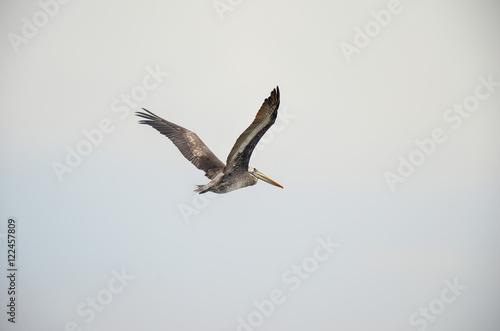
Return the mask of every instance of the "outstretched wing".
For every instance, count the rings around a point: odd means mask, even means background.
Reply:
[[[280,94],[279,89],[277,86],[271,93],[269,97],[265,100],[251,125],[240,135],[229,154],[226,163],[225,173],[240,171],[248,171],[249,160],[255,147],[261,138],[265,133],[274,123],[277,117],[277,113],[280,101]]]
[[[213,178],[224,169],[224,163],[217,158],[195,133],[162,118],[143,108],[146,113],[142,112],[136,112],[136,115],[145,119],[138,122],[140,123],[150,125],[171,140],[184,156],[187,159],[191,162],[199,169],[205,171],[205,176],[211,179]]]

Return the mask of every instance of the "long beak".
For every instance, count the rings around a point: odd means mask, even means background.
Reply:
[[[257,178],[262,180],[272,185],[277,186],[283,189],[283,186],[271,179],[262,173],[262,172],[255,170],[253,173]]]

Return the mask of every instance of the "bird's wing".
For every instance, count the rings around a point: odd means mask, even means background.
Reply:
[[[248,171],[249,160],[255,147],[261,138],[265,133],[274,123],[277,117],[277,112],[280,101],[280,94],[279,89],[277,86],[271,93],[269,97],[265,100],[252,123],[238,138],[228,156],[226,163],[225,173],[236,171]]]
[[[146,124],[151,126],[167,137],[173,142],[183,155],[199,169],[205,171],[205,175],[211,179],[224,170],[224,163],[217,158],[213,153],[202,141],[195,133],[162,118],[143,108],[146,113],[142,112],[136,112],[136,115],[145,119],[138,122],[142,124]]]

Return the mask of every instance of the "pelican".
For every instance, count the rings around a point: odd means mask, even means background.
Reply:
[[[249,161],[254,148],[265,133],[275,122],[280,101],[279,87],[276,87],[262,105],[251,125],[242,133],[236,141],[227,158],[226,164],[219,160],[195,133],[191,131],[164,119],[143,108],[144,112],[136,112],[137,117],[145,118],[138,123],[149,125],[171,140],[183,155],[187,159],[199,169],[203,170],[205,174],[211,181],[205,185],[197,185],[195,192],[201,194],[209,191],[220,194],[230,192],[245,187],[255,185],[259,179],[278,187],[283,188],[282,186],[259,171],[254,167],[249,165]]]

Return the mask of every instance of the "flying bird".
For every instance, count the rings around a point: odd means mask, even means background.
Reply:
[[[184,156],[187,159],[199,169],[203,170],[205,174],[211,181],[205,185],[197,185],[195,192],[202,194],[207,192],[226,193],[245,187],[255,185],[259,179],[276,186],[283,188],[282,186],[259,171],[254,167],[249,165],[251,154],[259,141],[265,133],[275,122],[280,101],[280,88],[276,87],[262,105],[251,125],[242,133],[236,141],[227,158],[226,164],[219,160],[195,133],[191,131],[164,119],[143,108],[144,112],[136,112],[136,115],[145,119],[138,122],[142,124],[146,124],[151,126],[171,140]]]

